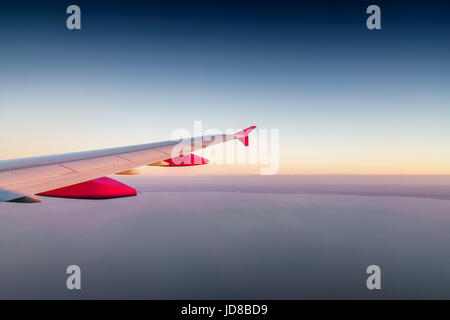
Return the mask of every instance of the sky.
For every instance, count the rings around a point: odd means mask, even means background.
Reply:
[[[436,0],[431,5],[424,1],[376,1],[381,9],[381,30],[368,30],[366,9],[373,1],[296,1],[150,1],[107,1],[18,1],[0,4],[0,159],[6,159],[87,150],[168,140],[177,128],[193,129],[194,121],[203,121],[204,128],[237,129],[257,125],[259,129],[280,130],[280,174],[450,174],[450,54],[448,4]],[[194,172],[221,174],[260,173],[256,165],[216,165]],[[70,31],[66,27],[66,7],[72,4],[80,5],[82,29]],[[146,168],[145,172],[166,174],[167,168]],[[176,174],[193,173],[184,168]]]

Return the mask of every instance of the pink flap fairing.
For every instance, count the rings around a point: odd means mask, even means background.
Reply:
[[[108,199],[122,197],[136,196],[138,191],[120,182],[107,177],[100,178],[73,185],[49,191],[37,194],[43,196],[63,198],[92,199]]]

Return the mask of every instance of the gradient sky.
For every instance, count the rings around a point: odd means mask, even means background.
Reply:
[[[450,29],[448,5],[443,2],[407,1],[288,2],[246,1],[233,2],[207,1],[96,2],[92,1],[17,1],[13,4],[0,3],[0,159],[50,154],[167,140],[176,128],[193,129],[194,120],[202,120],[206,128],[243,128],[254,124],[261,128],[281,130],[280,173],[413,174],[450,174]],[[69,4],[79,4],[82,14],[82,30],[70,31],[65,27],[66,9]],[[367,6],[375,3],[381,7],[383,30],[369,31],[365,26]],[[259,173],[255,166],[226,166],[212,165],[200,173]]]

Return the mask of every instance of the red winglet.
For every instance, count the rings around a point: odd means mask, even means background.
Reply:
[[[235,136],[236,140],[237,139],[245,145],[243,146],[248,146],[249,144],[248,134],[253,130],[257,127],[256,126],[252,126],[248,128],[236,133]]]

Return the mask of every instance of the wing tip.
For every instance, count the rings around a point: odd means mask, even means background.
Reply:
[[[254,125],[243,130],[238,132],[235,134],[235,138],[237,139],[247,147],[248,145],[249,147],[249,140],[248,136],[250,132],[254,130],[257,127]]]

